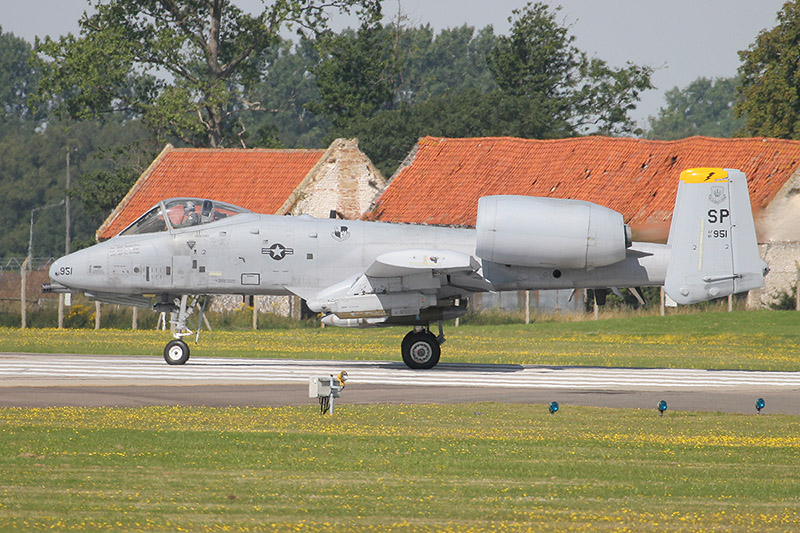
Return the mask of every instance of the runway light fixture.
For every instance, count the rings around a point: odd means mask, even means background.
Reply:
[[[658,405],[658,407],[659,415],[662,416],[667,409],[667,403],[665,400],[661,400]]]
[[[551,415],[555,414],[559,409],[559,405],[556,401],[552,401],[549,405],[549,411]]]
[[[763,398],[758,398],[755,402],[755,406],[758,414],[760,415],[761,411],[765,406],[765,402]]]

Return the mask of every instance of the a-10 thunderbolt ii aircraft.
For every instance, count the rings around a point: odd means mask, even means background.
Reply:
[[[740,170],[701,168],[682,172],[667,245],[631,242],[631,233],[619,212],[586,201],[520,196],[489,196],[479,199],[475,230],[418,225],[263,215],[211,199],[179,198],[162,201],[113,238],[58,259],[50,268],[51,281],[43,290],[55,292],[83,291],[94,300],[170,311],[175,339],[167,344],[163,354],[168,364],[184,364],[189,358],[187,319],[204,294],[300,295],[325,324],[349,327],[404,325],[412,328],[402,341],[402,359],[412,369],[432,368],[439,360],[443,321],[464,315],[469,295],[484,291],[661,286],[676,303],[687,304],[761,287],[768,267],[759,256],[746,179]],[[431,324],[438,324],[438,335],[431,332]]]

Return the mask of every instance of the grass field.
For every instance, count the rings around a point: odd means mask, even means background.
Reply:
[[[662,419],[655,410],[621,410],[568,406],[551,416],[544,405],[500,404],[386,406],[339,405],[334,416],[321,417],[313,404],[301,407],[212,409],[184,407],[0,409],[0,529],[189,531],[488,531],[800,531],[800,416],[668,412]],[[450,328],[442,360],[465,362],[798,370],[799,313],[765,311],[632,317],[597,321]],[[402,329],[355,330],[299,328],[262,331],[207,331],[192,349],[195,356],[275,357],[339,359],[397,359]],[[154,331],[0,329],[0,351],[126,354],[160,354],[169,334]]]
[[[0,409],[0,529],[226,531],[292,530],[501,531],[536,530],[623,531],[755,531],[800,530],[800,417],[672,412],[661,418],[653,411],[567,407],[551,416],[543,405],[476,404],[455,406],[341,406],[333,417],[321,417],[313,407],[263,408]]]
[[[639,367],[669,367],[727,369],[796,370],[800,367],[800,313],[785,311],[712,312],[666,316],[634,316],[596,321],[568,322],[545,322],[522,325],[449,327],[445,330],[449,341],[442,347],[442,362],[452,362]],[[399,344],[406,330],[402,328],[359,330],[332,328],[282,329],[202,332],[199,344],[190,343],[192,356],[293,358],[351,360],[399,360]],[[73,330],[0,328],[0,352],[23,352],[158,355],[171,337],[166,332],[119,330]]]

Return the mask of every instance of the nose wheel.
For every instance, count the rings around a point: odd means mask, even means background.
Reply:
[[[410,331],[404,338],[401,345],[402,358],[405,364],[412,369],[429,369],[434,367],[438,363],[441,351],[440,346],[440,342],[434,334],[426,330],[420,331]]]
[[[164,358],[167,363],[171,365],[181,365],[186,363],[190,355],[190,351],[188,345],[183,341],[179,339],[176,339],[169,342],[164,349]]]

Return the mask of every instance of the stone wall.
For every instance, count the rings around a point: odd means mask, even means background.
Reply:
[[[772,242],[759,245],[761,257],[769,264],[770,271],[765,280],[765,287],[761,289],[750,291],[747,300],[747,309],[765,308],[776,301],[782,292],[791,293],[796,286],[798,277],[798,269],[800,265],[800,242],[792,241],[784,241],[782,242]]]
[[[256,297],[255,302],[259,312],[266,312],[284,316],[290,316],[293,305],[291,301],[292,297],[288,296],[267,296],[263,295]],[[235,311],[240,309],[245,305],[249,305],[249,300],[239,295],[213,295],[210,310],[216,312]]]
[[[311,173],[309,181],[305,184],[289,210],[292,215],[307,214],[320,218],[328,218],[333,209],[339,217],[352,220],[357,219],[366,211],[377,194],[381,192],[386,185],[386,181],[377,169],[359,148],[357,139],[337,139],[331,145],[326,153]]]

